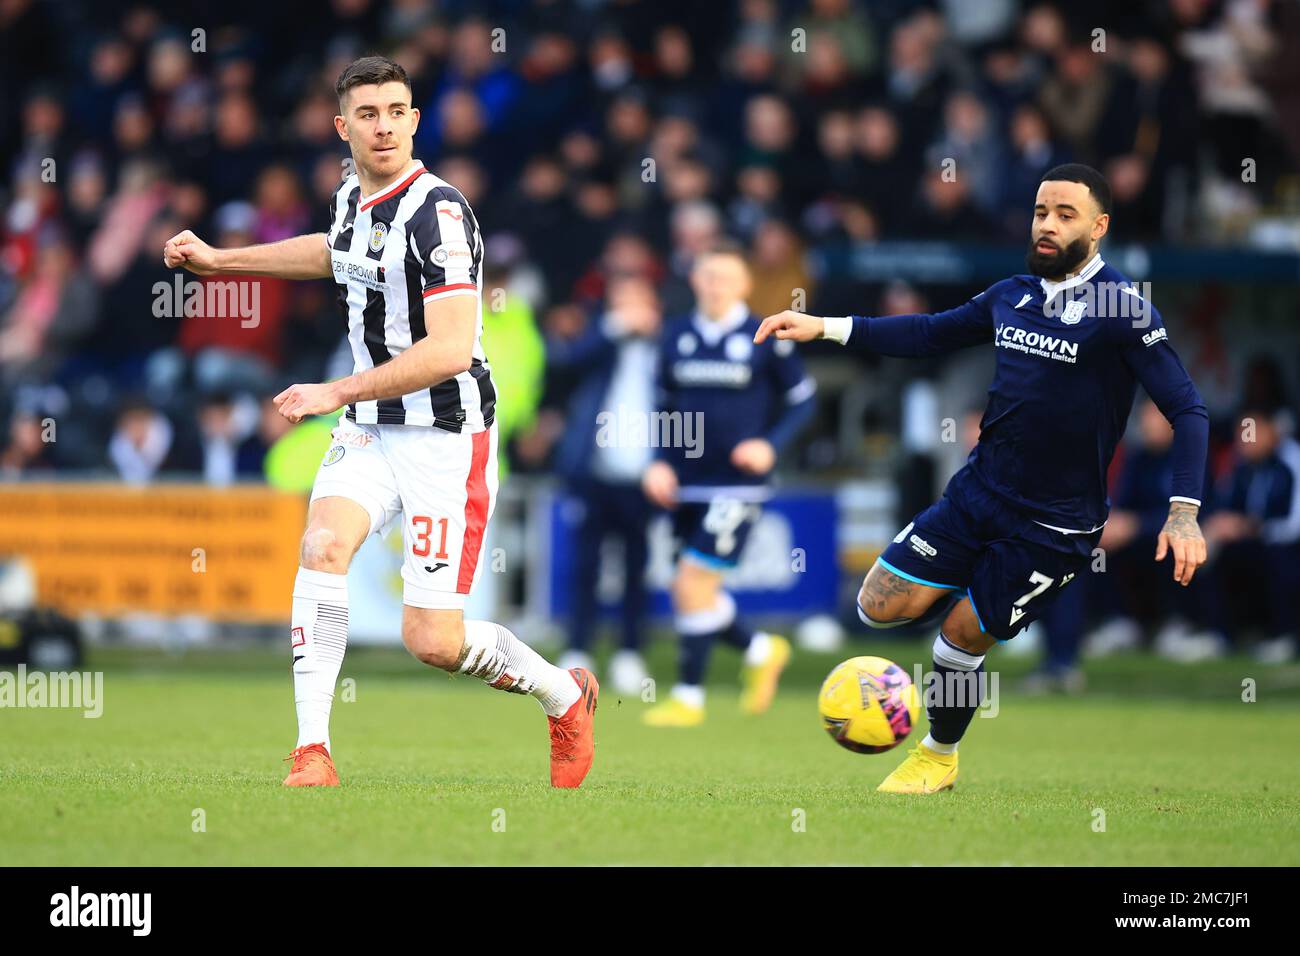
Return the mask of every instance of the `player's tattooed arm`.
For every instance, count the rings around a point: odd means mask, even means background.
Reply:
[[[1155,558],[1157,562],[1164,560],[1166,554],[1172,553],[1174,560],[1173,576],[1175,581],[1185,586],[1190,583],[1196,571],[1207,559],[1207,546],[1197,519],[1200,506],[1191,502],[1172,501],[1165,525],[1159,534]]]
[[[858,602],[862,613],[879,625],[901,624],[916,617],[925,608],[917,609],[917,592],[923,587],[894,573],[877,563],[870,570],[859,593]]]

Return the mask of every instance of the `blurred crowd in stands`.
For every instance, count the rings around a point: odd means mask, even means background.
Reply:
[[[512,469],[549,472],[565,430],[565,410],[591,370],[546,360],[603,314],[611,282],[631,276],[649,283],[664,316],[690,310],[689,268],[696,253],[726,235],[745,243],[755,272],[752,309],[761,315],[791,307],[796,288],[813,314],[902,312],[927,308],[925,290],[839,281],[815,273],[809,250],[903,238],[1018,245],[1027,240],[1032,195],[1042,171],[1065,160],[1089,162],[1108,174],[1114,194],[1114,242],[1299,246],[1300,20],[1295,3],[1242,0],[1077,3],[1006,0],[497,0],[299,0],[160,3],[6,0],[0,14],[0,476],[97,472],[135,483],[182,472],[218,485],[257,477],[300,487],[303,475],[274,465],[274,450],[294,436],[268,399],[288,383],[330,378],[350,371],[342,321],[327,283],[259,280],[256,322],[185,315],[158,289],[175,281],[160,261],[164,240],[185,227],[225,247],[321,230],[348,153],[333,129],[335,76],[357,54],[382,51],[405,65],[422,115],[415,155],[467,195],[486,235],[485,346],[502,393],[499,418]],[[1262,535],[1285,498],[1292,524],[1300,518],[1295,497],[1231,477],[1227,497]],[[1147,547],[1153,518],[1121,492],[1116,534]],[[929,297],[942,309],[972,291],[947,288]],[[1296,467],[1284,427],[1272,458]],[[1267,400],[1269,421],[1286,405],[1285,388]],[[1245,452],[1217,474],[1253,466]],[[1207,609],[1203,629],[1225,613]]]

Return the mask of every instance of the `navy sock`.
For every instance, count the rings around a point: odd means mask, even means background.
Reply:
[[[682,684],[699,686],[703,684],[709,658],[715,636],[714,632],[702,634],[679,634],[679,680]]]
[[[748,647],[754,633],[739,623],[734,602],[730,595],[722,591],[714,608],[679,614],[676,621],[680,641],[679,654],[679,680],[683,685],[703,685],[712,648],[717,639],[743,650]]]
[[[742,651],[747,649],[755,633],[752,629],[744,626],[737,615],[731,623],[717,632],[717,637],[727,644]]]
[[[924,690],[927,713],[930,721],[930,736],[939,744],[957,744],[966,731],[982,699],[985,684],[984,655],[972,653],[954,643],[940,632],[933,645],[932,674],[927,678]]]
[[[957,744],[965,733],[982,699],[985,681],[983,662],[973,671],[949,667],[936,661],[933,665],[933,676],[925,690],[930,728],[929,732],[935,741],[946,744]]]

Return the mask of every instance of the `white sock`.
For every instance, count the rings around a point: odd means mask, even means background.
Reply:
[[[926,747],[939,754],[951,754],[956,752],[959,745],[956,743],[942,743],[935,741],[931,735],[927,734],[921,743]]]
[[[705,703],[705,692],[703,687],[699,685],[676,684],[672,689],[671,696],[693,707],[702,708]]]
[[[465,644],[456,671],[478,677],[494,688],[535,697],[549,716],[560,717],[579,699],[581,692],[577,683],[568,671],[552,665],[505,627],[489,621],[465,621]]]
[[[291,632],[295,697],[299,731],[297,747],[320,742],[330,749],[329,720],[336,683],[346,649],[348,625],[347,575],[300,568],[294,586]]]
[[[949,640],[940,632],[932,647],[933,658],[935,662],[951,669],[970,672],[978,669],[985,659],[985,654],[974,654],[958,646]]]
[[[744,664],[751,667],[760,665],[767,659],[772,643],[771,636],[765,632],[757,631],[753,635],[744,653]]]

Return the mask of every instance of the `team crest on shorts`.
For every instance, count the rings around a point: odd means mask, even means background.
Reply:
[[[373,225],[370,236],[369,243],[371,251],[378,252],[383,246],[386,239],[388,228],[384,222],[378,222]]]
[[[345,448],[341,445],[334,445],[327,453],[322,464],[327,466],[335,463],[343,457],[345,453]]]

